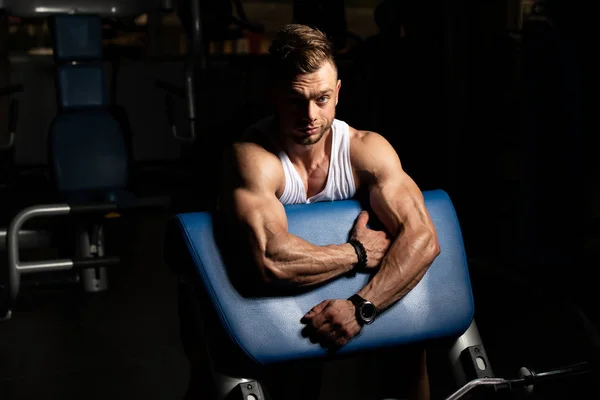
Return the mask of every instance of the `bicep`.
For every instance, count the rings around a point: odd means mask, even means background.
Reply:
[[[236,225],[240,228],[238,234],[242,240],[249,240],[251,249],[255,256],[260,256],[265,254],[268,242],[278,235],[287,232],[287,220],[284,208],[274,194],[268,193],[258,193],[245,188],[239,188],[234,190],[233,195],[233,208]]]
[[[255,257],[264,255],[267,244],[272,238],[283,233],[287,232],[287,221],[285,211],[283,206],[276,196],[276,188],[278,180],[276,164],[265,151],[252,144],[244,144],[231,149],[225,162],[224,175],[221,193],[220,212],[227,219],[236,239],[245,246],[250,245],[250,249]]]
[[[369,175],[368,183],[370,203],[373,210],[390,234],[397,236],[401,229],[412,229],[417,230],[424,226],[431,226],[431,221],[425,206],[422,192],[415,182],[404,170],[395,149],[381,136],[372,133],[368,147],[372,147],[371,155],[376,153],[377,157],[366,157],[366,169]]]
[[[430,219],[424,204],[423,196],[420,190],[414,182],[404,171],[398,172],[398,176],[386,178],[371,185],[369,192],[371,207],[379,219],[384,225],[390,234],[396,236],[400,233],[401,229],[411,228],[416,230],[421,226],[430,224]]]

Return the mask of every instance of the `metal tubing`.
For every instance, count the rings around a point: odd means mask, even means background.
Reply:
[[[26,248],[30,249],[49,246],[50,241],[50,236],[49,232],[44,231],[28,230],[21,230],[19,233],[19,244],[20,248]],[[6,239],[8,234],[6,230],[0,230],[0,251],[5,251],[7,247],[6,246]]]
[[[12,304],[16,299],[20,286],[20,272],[26,273],[43,270],[46,271],[70,269],[69,262],[72,267],[72,261],[68,260],[55,260],[44,262],[34,262],[20,263],[19,258],[19,233],[24,223],[33,218],[44,216],[54,216],[65,215],[70,212],[70,207],[66,204],[56,204],[54,205],[42,205],[29,207],[19,212],[13,219],[10,224],[6,240],[8,252],[9,286],[9,298]]]
[[[203,70],[205,59],[205,52],[203,40],[202,35],[201,5],[199,0],[190,0],[190,8],[192,23],[192,28],[190,40],[191,44],[191,51],[190,53],[193,59],[200,62],[200,66]]]
[[[504,379],[500,378],[480,378],[468,382],[448,397],[447,396],[446,400],[456,400],[460,399],[471,391],[477,388],[482,387],[491,386],[493,387],[497,385],[502,384],[508,382]]]

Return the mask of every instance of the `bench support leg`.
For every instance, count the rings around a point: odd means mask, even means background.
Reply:
[[[467,331],[454,342],[449,352],[450,363],[454,378],[457,387],[461,387],[470,381],[480,378],[494,378],[494,374],[490,363],[484,348],[482,340],[475,321],[473,320]]]

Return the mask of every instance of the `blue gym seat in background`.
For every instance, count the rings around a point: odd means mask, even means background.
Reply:
[[[100,17],[93,15],[56,15],[51,18],[51,27],[54,41],[54,57],[56,64],[56,80],[58,112],[50,127],[49,152],[53,175],[57,189],[63,200],[72,204],[109,201],[120,203],[133,202],[133,195],[127,191],[129,172],[129,153],[121,127],[110,111],[108,89],[105,66],[102,57],[102,26]]]

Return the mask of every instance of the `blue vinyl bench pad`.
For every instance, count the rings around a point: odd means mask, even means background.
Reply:
[[[266,364],[302,358],[325,357],[329,352],[301,336],[301,331],[304,326],[300,321],[303,315],[320,302],[327,299],[344,299],[359,291],[368,281],[369,275],[359,274],[352,278],[342,277],[308,292],[289,296],[244,298],[230,282],[213,234],[212,218],[209,213],[190,213],[176,216],[203,284],[230,339],[257,363]],[[441,252],[419,284],[401,300],[386,311],[371,325],[364,327],[360,333],[338,352],[343,353],[410,344],[426,340],[458,336],[466,330],[473,319],[474,305],[461,231],[452,203],[444,190],[425,191],[426,204],[437,230]],[[317,245],[345,243],[355,220],[362,208],[356,200],[285,206],[290,232]]]

